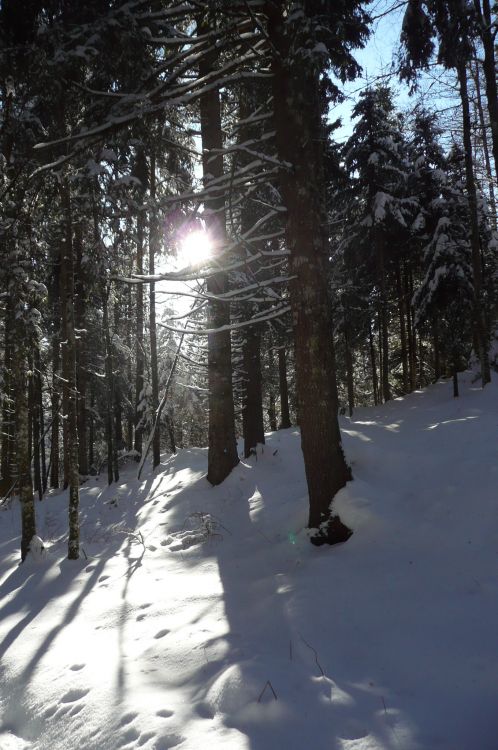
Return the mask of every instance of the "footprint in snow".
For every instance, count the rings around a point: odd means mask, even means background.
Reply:
[[[61,701],[63,703],[72,703],[77,701],[81,699],[87,695],[91,691],[88,689],[71,689],[62,696]]]
[[[103,575],[98,579],[99,583],[101,583],[109,579],[111,577],[108,575]]]
[[[79,671],[85,667],[86,665],[83,663],[78,663],[71,665],[70,668],[73,671]]]
[[[167,709],[161,709],[156,712],[156,716],[163,718],[168,718],[172,717],[175,713],[171,710]]]
[[[137,718],[138,714],[137,712],[129,712],[125,714],[124,714],[121,719],[119,723],[120,726],[124,726],[130,723],[136,718]]]
[[[182,743],[185,739],[182,735],[176,734],[171,734],[167,735],[164,735],[158,738],[153,746],[153,750],[168,750]]]
[[[134,727],[130,727],[120,736],[120,747],[128,744],[139,738],[140,734]]]
[[[163,629],[156,633],[154,637],[156,639],[164,638],[162,637],[166,636],[170,631],[168,629]]]
[[[142,734],[141,734],[139,738],[137,743],[139,747],[143,746],[148,740],[154,737],[156,733],[152,732],[146,732]]]

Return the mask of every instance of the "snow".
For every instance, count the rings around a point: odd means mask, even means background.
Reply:
[[[445,381],[379,408],[358,409],[352,419],[342,418],[345,447],[355,478],[339,495],[335,505],[355,533],[344,546],[314,548],[305,529],[307,507],[306,488],[297,429],[275,432],[250,460],[243,460],[222,485],[213,489],[206,481],[206,450],[192,448],[164,458],[158,472],[136,480],[136,464],[126,466],[119,484],[107,487],[103,478],[92,478],[81,488],[82,559],[72,562],[65,560],[67,495],[56,491],[37,505],[38,531],[45,550],[19,566],[19,510],[15,504],[0,513],[0,749],[5,750],[139,750],[200,750],[304,750],[495,750],[498,725],[496,702],[498,596],[497,433],[498,388],[495,381],[482,392],[469,373],[461,377],[462,398],[453,400],[451,382]]]

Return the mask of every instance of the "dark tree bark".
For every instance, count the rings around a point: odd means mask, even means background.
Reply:
[[[498,175],[498,91],[496,75],[495,46],[494,36],[496,19],[494,24],[492,18],[490,4],[489,0],[474,0],[474,6],[478,17],[480,34],[484,52],[483,69],[485,80],[486,97],[488,106],[489,118],[491,131],[493,155],[495,164],[495,171]]]
[[[143,412],[140,408],[144,390],[144,368],[145,364],[144,351],[144,293],[142,284],[136,284],[136,320],[135,343],[135,352],[136,368],[135,387],[134,450],[141,455],[143,442],[143,428],[141,423]],[[137,249],[136,274],[144,274],[144,268],[143,258],[144,246],[145,214],[143,209],[139,211],[137,219]]]
[[[473,168],[470,113],[467,83],[467,74],[465,60],[458,64],[457,72],[462,106],[463,136],[466,186],[469,206],[473,277],[474,289],[474,327],[478,350],[478,354],[481,367],[481,378],[483,387],[490,382],[490,368],[488,350],[488,337],[486,329],[485,314],[483,295],[483,280],[477,204],[477,196]]]
[[[408,353],[406,329],[405,298],[402,285],[402,275],[399,260],[396,264],[396,285],[398,300],[398,308],[400,328],[401,359],[402,367],[403,393],[409,393],[409,378]]]
[[[290,298],[295,343],[296,379],[301,438],[310,503],[309,527],[321,529],[313,538],[314,543],[335,543],[347,540],[352,533],[332,511],[332,499],[351,477],[343,452],[337,414],[337,394],[331,320],[327,284],[328,241],[324,229],[326,222],[323,199],[324,193],[321,111],[318,73],[301,60],[294,62],[284,28],[282,3],[267,2],[266,11],[269,19],[268,32],[273,51],[271,64],[277,149],[280,160],[293,164],[293,169],[281,169],[280,174],[281,193],[287,210],[286,239],[290,254],[290,274],[296,278],[290,283]]]
[[[263,416],[262,387],[261,362],[260,350],[261,346],[261,332],[257,326],[251,326],[246,329],[242,346],[243,362],[244,394],[244,402],[242,412],[243,422],[244,454],[246,458],[251,455],[258,443],[263,445],[265,441],[264,433]]]
[[[17,472],[17,485],[21,508],[21,561],[25,560],[28,553],[31,541],[36,532],[35,512],[30,463],[30,452],[29,429],[30,418],[28,407],[28,395],[27,378],[28,364],[25,340],[26,333],[20,320],[15,325],[16,346],[14,350],[13,363],[13,381],[15,393],[16,454]]]
[[[14,394],[12,378],[12,372],[14,349],[13,350],[14,334],[14,324],[13,301],[9,295],[6,302],[4,324],[4,384],[2,400],[2,438],[1,461],[1,473],[2,479],[7,491],[12,483],[12,473],[13,451],[14,444],[13,439],[13,428]]]
[[[486,173],[488,179],[489,203],[491,210],[491,221],[493,229],[496,230],[497,224],[496,204],[494,184],[494,177],[490,157],[488,141],[488,130],[485,119],[482,101],[481,88],[479,69],[479,62],[476,57],[471,69],[475,86],[476,98],[476,106],[478,114],[481,133],[482,144]]]
[[[231,355],[231,339],[229,330],[208,334],[208,400],[209,404],[208,453],[208,481],[214,485],[220,484],[237,464],[238,458],[235,434]],[[200,109],[204,184],[207,188],[210,181],[222,177],[224,172],[221,150],[223,145],[219,91],[215,86],[200,97]],[[226,244],[225,194],[220,192],[207,200],[205,214],[215,259]],[[225,303],[211,299],[208,308],[208,327],[214,330],[230,323],[229,306]],[[228,281],[226,273],[220,272],[208,278],[207,289],[209,294],[219,296],[227,291]],[[216,69],[217,53],[214,47],[212,53],[203,57],[199,69],[201,79]],[[197,34],[201,35],[210,28],[199,23]]]
[[[154,415],[159,405],[159,388],[156,321],[156,308],[155,285],[154,281],[149,283],[149,326],[150,348],[151,384],[152,394],[152,408]],[[155,215],[151,220],[149,239],[149,275],[154,275],[155,271],[155,256],[158,251],[159,231],[158,223]],[[160,465],[160,444],[161,436],[159,423],[154,431],[152,447],[153,469]],[[156,185],[156,172],[155,158],[151,157],[150,182],[150,196],[152,201],[155,201]]]
[[[78,436],[78,450],[79,474],[88,475],[87,421],[86,403],[87,391],[87,365],[85,307],[85,280],[82,265],[83,240],[81,222],[77,222],[74,227],[75,241],[75,300],[74,305],[75,327],[78,331],[76,342],[77,402]]]
[[[286,429],[291,427],[291,423],[289,409],[288,386],[287,377],[287,365],[285,345],[282,343],[278,350],[279,381],[280,399],[280,420],[279,429]]]
[[[60,470],[59,465],[60,443],[60,381],[59,377],[60,361],[60,336],[57,331],[53,336],[52,345],[52,385],[51,408],[51,428],[50,477],[50,486],[54,489],[59,488],[59,478]]]
[[[111,338],[109,324],[108,304],[110,291],[108,287],[102,292],[103,312],[103,321],[105,344],[105,364],[106,386],[106,432],[107,454],[107,463],[108,485],[112,484],[113,480],[117,483],[119,476],[117,449],[114,439],[113,421],[114,393],[114,375]]]
[[[374,338],[373,333],[373,328],[374,324],[371,320],[369,323],[369,346],[370,360],[372,376],[372,382],[374,403],[375,407],[379,402],[378,379],[377,371],[376,358]]]
[[[78,448],[77,394],[76,383],[76,340],[74,326],[74,252],[73,247],[71,201],[69,184],[65,180],[62,186],[62,205],[64,214],[65,234],[61,257],[61,290],[63,342],[62,350],[63,398],[67,428],[64,432],[64,452],[67,469],[67,479],[69,486],[69,526],[68,559],[79,559],[79,481]]]

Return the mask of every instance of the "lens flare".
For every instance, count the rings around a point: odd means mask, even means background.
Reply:
[[[188,233],[182,240],[180,246],[180,253],[182,264],[189,265],[197,265],[209,259],[212,253],[212,244],[208,234],[202,230],[197,230]]]

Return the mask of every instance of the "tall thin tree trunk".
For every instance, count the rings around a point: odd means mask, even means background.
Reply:
[[[457,68],[462,109],[463,135],[466,186],[469,206],[471,238],[472,261],[474,290],[474,325],[481,368],[481,378],[483,388],[490,380],[490,370],[488,350],[488,338],[486,328],[483,294],[483,282],[476,189],[473,171],[470,112],[467,85],[467,74],[465,61],[459,63]]]
[[[489,199],[489,203],[491,210],[491,221],[493,229],[496,230],[497,226],[497,213],[494,184],[495,179],[493,174],[489,150],[488,137],[488,129],[486,125],[482,101],[481,88],[479,69],[479,62],[477,57],[471,65],[471,70],[475,86],[476,94],[476,103],[481,133],[482,144],[486,173],[488,181]]]
[[[25,340],[26,333],[22,321],[17,321],[15,328],[16,342],[13,359],[13,379],[15,394],[16,453],[17,472],[17,485],[21,508],[21,561],[25,560],[28,553],[31,541],[36,532],[35,508],[34,503],[30,465],[29,422],[30,418],[28,407],[27,378],[28,365]]]
[[[235,434],[231,355],[231,337],[229,331],[221,331],[208,335],[208,400],[209,404],[208,453],[208,481],[214,485],[220,484],[237,464],[238,458]],[[223,158],[220,152],[223,146],[219,90],[213,86],[201,96],[200,101],[203,176],[205,187],[224,175]],[[215,259],[227,244],[224,191],[221,191],[206,200],[205,216]],[[229,305],[211,298],[208,308],[208,327],[215,330],[230,323]],[[210,295],[219,296],[227,291],[228,281],[226,272],[221,271],[207,279],[207,290]],[[213,46],[213,51],[202,58],[199,67],[200,78],[211,74],[216,67],[218,54]],[[199,36],[209,30],[209,26],[199,23],[198,30]]]
[[[374,323],[371,321],[369,321],[369,346],[370,358],[372,377],[372,382],[374,403],[375,407],[379,402],[379,396],[378,381],[376,359],[375,346],[373,333],[373,329]]]
[[[62,348],[63,398],[65,406],[65,421],[67,425],[65,432],[64,452],[66,460],[69,489],[69,526],[68,559],[79,559],[79,484],[77,398],[76,379],[76,342],[74,326],[74,260],[73,249],[71,200],[69,184],[65,179],[62,186],[62,206],[64,214],[65,235],[61,258],[61,295],[63,332],[64,340]]]
[[[242,349],[243,358],[244,400],[242,411],[244,444],[244,456],[249,457],[258,444],[264,444],[265,440],[264,434],[262,392],[261,361],[260,353],[261,345],[261,331],[256,325],[246,328]]]
[[[406,329],[405,302],[405,296],[403,292],[402,281],[402,275],[399,260],[396,264],[396,285],[398,300],[398,308],[400,328],[401,359],[402,363],[402,370],[403,390],[404,394],[409,392],[409,379],[408,356]]]
[[[85,281],[82,261],[83,247],[82,229],[81,220],[74,225],[75,239],[75,301],[74,305],[75,327],[78,331],[76,342],[76,357],[77,389],[78,393],[77,402],[79,469],[79,474],[88,475],[87,425],[86,396],[87,386],[87,361],[85,321]]]
[[[10,295],[7,298],[5,309],[4,330],[4,379],[2,399],[2,438],[1,461],[1,475],[5,484],[10,487],[12,480],[13,442],[13,430],[14,392],[12,378],[12,373],[14,350],[13,344],[15,336],[14,333],[14,322],[13,301]]]
[[[139,283],[136,287],[136,316],[135,349],[136,370],[135,385],[134,450],[140,455],[142,451],[143,437],[143,427],[141,423],[143,415],[142,402],[144,395],[144,369],[145,365],[144,350],[144,300],[143,285]],[[144,248],[145,214],[143,205],[137,216],[137,249],[136,274],[144,274],[143,254]]]
[[[50,473],[50,486],[54,489],[59,488],[59,478],[60,470],[59,465],[60,443],[60,380],[59,376],[60,362],[60,336],[57,331],[53,336],[52,343],[52,382],[51,405],[51,443],[50,462],[51,466]]]
[[[493,154],[495,166],[495,173],[498,174],[498,89],[496,77],[495,44],[496,23],[492,16],[489,0],[482,0],[482,7],[481,0],[474,0],[474,5],[477,14],[484,53],[483,69],[491,132]]]
[[[32,431],[32,459],[34,479],[34,486],[40,501],[42,500],[43,494],[40,459],[40,401],[38,393],[39,379],[38,375],[39,355],[38,347],[35,348],[38,353],[38,357],[33,356],[33,364],[31,368],[32,375],[29,382],[31,419]]]
[[[150,282],[149,287],[149,325],[150,347],[151,383],[152,397],[152,410],[155,415],[159,405],[159,387],[156,318],[156,307],[155,282]],[[159,228],[157,219],[155,213],[150,221],[149,244],[149,275],[155,275],[155,256],[158,251],[159,239]],[[152,447],[153,469],[160,465],[160,444],[161,436],[159,423],[154,431]],[[152,156],[150,171],[150,193],[151,201],[155,201],[156,191],[156,165],[154,156]]]
[[[112,484],[113,480],[117,482],[119,479],[119,474],[116,445],[114,440],[113,419],[114,395],[114,374],[113,367],[112,348],[109,324],[108,306],[110,291],[108,287],[102,291],[103,315],[103,321],[105,345],[105,364],[106,386],[106,430],[107,456],[107,463],[108,485]]]
[[[291,423],[289,409],[288,384],[287,379],[287,363],[285,345],[282,341],[282,343],[278,350],[279,381],[280,401],[280,420],[279,429],[286,429],[291,427]]]
[[[321,111],[318,76],[314,69],[300,58],[296,60],[290,51],[290,41],[286,36],[282,4],[268,2],[265,9],[269,19],[268,32],[273,50],[271,64],[277,151],[280,160],[294,166],[280,170],[280,182],[283,200],[287,211],[286,239],[290,254],[290,273],[294,278],[290,284],[290,296],[295,344],[297,393],[302,447],[310,502],[309,526],[320,529],[313,539],[315,544],[344,542],[352,533],[332,511],[334,495],[352,478],[343,453],[337,415],[337,392],[330,307],[328,295],[326,261],[329,253],[325,227],[324,188]]]

